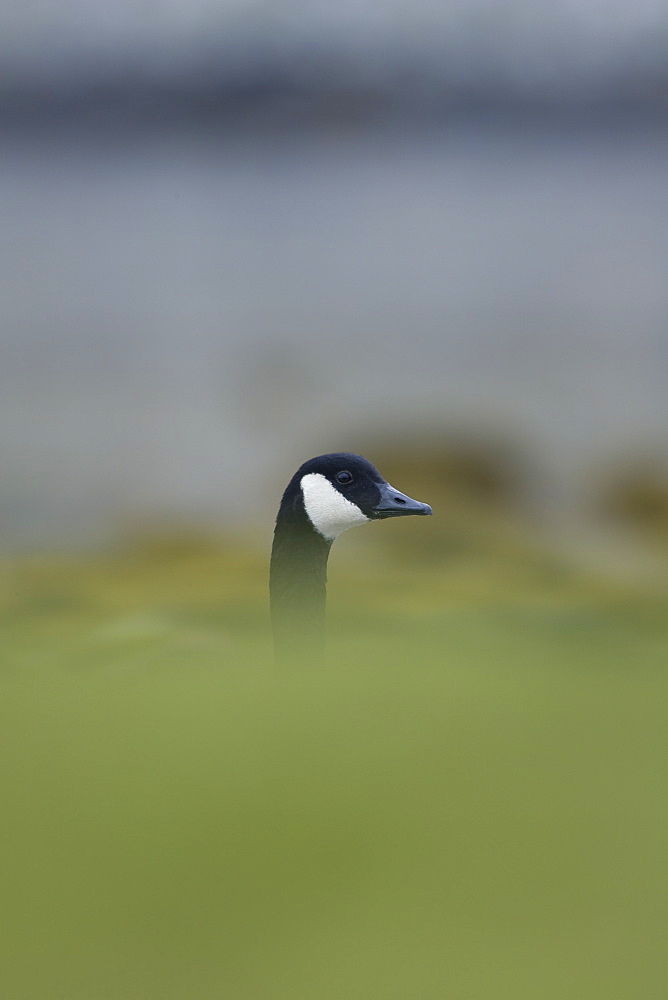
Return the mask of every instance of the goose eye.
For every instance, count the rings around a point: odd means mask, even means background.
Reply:
[[[353,476],[349,471],[345,470],[336,474],[336,480],[339,484],[346,485],[353,481]]]

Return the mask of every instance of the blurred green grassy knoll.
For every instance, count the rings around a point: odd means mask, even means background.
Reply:
[[[0,736],[0,792],[2,800],[0,996],[13,1000],[443,1000],[599,1000],[662,1000],[666,996],[668,908],[666,740],[668,626],[662,594],[587,576],[502,532],[463,531],[458,550],[433,527],[433,549],[423,555],[409,546],[427,522],[371,526],[369,550],[334,552],[330,572],[331,635],[328,660],[279,676],[271,668],[265,601],[266,557],[235,545],[193,540],[152,540],[105,557],[18,559],[4,565],[4,643]]]

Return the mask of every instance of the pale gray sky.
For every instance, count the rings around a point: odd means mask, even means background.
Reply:
[[[202,52],[221,60],[215,67],[231,74],[267,62],[300,76],[345,75],[361,82],[384,83],[388,77],[421,74],[465,83],[477,82],[561,92],[575,89],[598,90],[631,79],[665,77],[668,34],[668,8],[663,0],[455,0],[445,3],[434,0],[185,0],[113,0],[61,0],[56,4],[43,0],[4,0],[0,18],[0,75],[46,78],[72,70],[86,74],[112,70],[117,73],[141,71],[158,78],[196,71]]]

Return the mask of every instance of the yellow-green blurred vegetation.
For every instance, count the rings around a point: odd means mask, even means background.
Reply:
[[[668,551],[668,468],[654,457],[628,462],[616,473],[601,491],[599,506],[601,513],[610,518],[619,520],[632,529],[637,536]]]
[[[348,537],[330,558],[328,658],[279,675],[272,669],[266,603],[267,554],[248,538],[155,530],[102,555],[18,557],[3,564],[4,674],[2,701],[3,926],[0,995],[11,1000],[405,1000],[409,998],[584,1000],[664,1000],[667,979],[666,738],[668,625],[663,584],[596,574],[542,546],[523,524],[501,475],[483,460],[453,454],[432,466],[402,455],[373,455],[391,482],[435,506],[436,517],[373,525]]]

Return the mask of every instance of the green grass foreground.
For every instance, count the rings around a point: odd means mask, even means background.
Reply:
[[[3,827],[0,956],[0,996],[13,1000],[514,1000],[663,1000],[666,994],[668,905],[666,743],[668,625],[660,596],[589,579],[526,552],[407,561],[401,550],[360,565],[343,557],[332,565],[329,661],[278,675],[271,669],[265,605],[266,561],[239,549],[190,546],[141,548],[103,559],[20,559],[6,569],[0,776]]]

